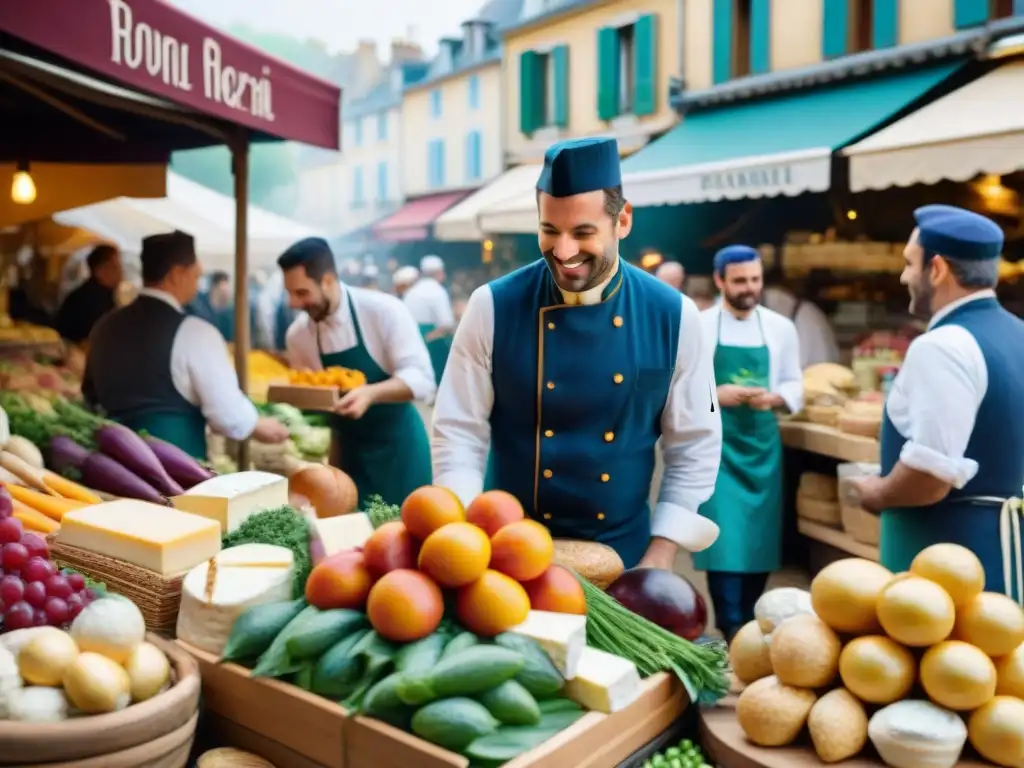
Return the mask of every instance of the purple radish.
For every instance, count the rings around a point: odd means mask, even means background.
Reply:
[[[54,471],[61,473],[69,469],[78,470],[89,455],[89,451],[67,436],[53,436],[50,441],[49,450],[50,466]]]
[[[146,436],[142,438],[157,457],[169,475],[185,489],[192,487],[215,476],[191,456],[173,444],[151,436]]]
[[[165,505],[167,500],[152,486],[114,459],[101,453],[96,452],[89,455],[80,467],[83,482],[89,487],[118,497],[134,499]]]
[[[96,431],[97,444],[101,452],[114,459],[165,496],[174,496],[182,494],[184,490],[169,474],[148,444],[135,432],[121,425],[109,424]]]

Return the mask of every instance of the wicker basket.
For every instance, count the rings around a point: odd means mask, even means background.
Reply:
[[[869,512],[860,507],[843,504],[840,509],[842,526],[845,531],[856,541],[867,545],[878,546],[880,539],[880,517]]]

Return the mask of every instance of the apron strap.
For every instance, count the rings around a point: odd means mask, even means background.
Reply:
[[[348,305],[349,315],[353,323],[356,339],[356,347],[364,346],[361,330],[353,305],[352,296],[345,291],[344,287],[341,288]],[[314,336],[319,359],[324,356],[322,348],[320,331],[321,327],[321,322],[314,322]]]
[[[753,311],[757,321],[762,343],[761,346],[768,347],[767,342],[763,327],[763,323],[757,306]],[[717,320],[716,341],[716,347],[720,345],[721,332],[722,316],[726,310],[722,306],[719,309],[719,316]]]
[[[1013,585],[1015,580],[1017,593],[1017,602],[1024,608],[1024,557],[1022,557],[1021,530],[1021,518],[1024,514],[1024,502],[1020,499],[1011,498],[1004,501],[1001,508],[999,525],[1000,529],[1000,540],[1005,591],[1008,597],[1013,598]],[[1011,542],[1013,561],[1011,565]]]

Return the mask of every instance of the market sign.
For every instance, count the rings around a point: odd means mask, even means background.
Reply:
[[[196,111],[283,138],[337,150],[339,143],[339,89],[265,54],[157,0],[34,0],[30,2],[0,2],[0,30],[140,91],[167,99]]]
[[[760,192],[760,196],[771,190],[791,186],[793,182],[793,166],[789,164],[759,168],[740,169],[709,173],[700,175],[700,188],[707,192],[722,192],[739,191],[753,194]]]

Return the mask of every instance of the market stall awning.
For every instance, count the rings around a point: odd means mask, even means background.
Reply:
[[[464,191],[441,193],[417,198],[408,202],[396,211],[373,224],[372,228],[375,239],[388,242],[402,242],[419,240],[429,238],[430,228],[439,216],[468,195],[470,191]]]
[[[625,195],[636,206],[664,205],[821,192],[831,187],[831,154],[896,116],[949,76],[960,64],[949,64],[797,93],[784,97],[757,100],[687,115],[678,127],[622,163]]]
[[[1024,168],[1024,74],[1024,61],[1015,61],[997,68],[844,150],[843,154],[850,158],[850,186],[853,191],[936,183],[942,180],[967,181],[979,174],[1004,175]]]
[[[0,1],[0,34],[16,38],[60,59],[57,63],[88,70],[149,94],[156,95],[203,115],[247,127],[259,134],[334,149],[339,145],[340,89],[216,30],[160,0],[36,0],[24,2]]]
[[[444,241],[475,241],[484,239],[489,231],[481,225],[482,216],[490,207],[511,201],[521,200],[524,196],[535,195],[535,188],[541,169],[541,165],[523,165],[509,170],[446,211],[436,221],[434,227],[434,235],[436,239]]]

